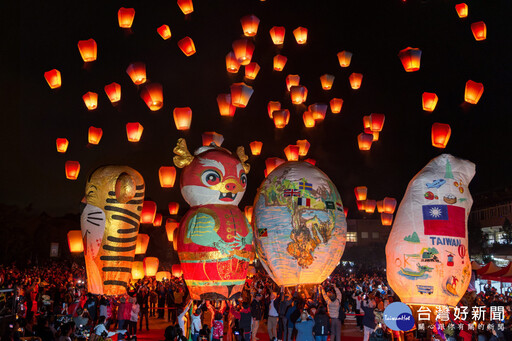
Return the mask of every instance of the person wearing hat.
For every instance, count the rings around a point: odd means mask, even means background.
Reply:
[[[263,311],[261,306],[261,302],[262,296],[259,292],[256,292],[253,300],[251,303],[252,326],[252,341],[257,341],[258,339],[256,336],[258,331],[259,325],[263,315]]]

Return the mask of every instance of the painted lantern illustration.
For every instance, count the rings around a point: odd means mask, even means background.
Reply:
[[[317,284],[323,282],[337,266],[345,248],[347,226],[341,198],[337,189],[327,175],[308,162],[293,161],[284,163],[272,171],[259,187],[254,204],[253,224],[256,252],[266,270],[278,285],[293,286],[300,284]]]
[[[189,152],[184,139],[179,139],[174,151],[177,155],[173,158],[175,165],[183,169],[180,179],[181,194],[191,207],[181,221],[178,234],[177,247],[184,278],[193,299],[231,299],[239,296],[245,282],[249,262],[254,258],[252,230],[244,215],[237,206],[245,193],[249,168],[243,147],[238,147],[236,157],[227,150],[213,145],[200,147],[192,156]]]
[[[429,162],[410,182],[398,210],[393,227],[386,246],[387,264],[387,278],[390,285],[404,303],[411,304],[426,304],[455,306],[465,292],[471,279],[471,266],[467,252],[468,244],[467,221],[473,200],[467,187],[475,173],[475,165],[469,161],[456,158],[448,154],[442,154]]]

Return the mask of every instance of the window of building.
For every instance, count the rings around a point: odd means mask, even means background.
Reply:
[[[369,236],[368,232],[361,232],[361,238],[363,239],[367,239]]]
[[[372,239],[378,239],[379,237],[379,232],[372,232]]]
[[[357,242],[357,232],[347,232],[346,237],[347,242]]]

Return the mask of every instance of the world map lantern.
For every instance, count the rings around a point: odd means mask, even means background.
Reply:
[[[303,284],[319,284],[327,278],[338,264],[345,248],[347,227],[341,198],[337,189],[327,175],[310,163],[300,162],[287,162],[272,171],[259,187],[254,204],[253,225],[256,253],[266,271],[278,285],[291,286]]]
[[[471,262],[467,253],[468,243],[467,222],[473,200],[468,190],[468,186],[475,173],[475,165],[469,161],[460,159],[448,154],[442,154],[429,162],[410,182],[396,214],[395,220],[386,246],[388,283],[405,304],[425,304],[455,306],[466,291],[471,278]]]
[[[173,160],[176,166],[183,169],[180,179],[181,192],[185,200],[191,207],[181,221],[177,235],[177,249],[185,281],[193,299],[209,299],[213,300],[237,298],[243,288],[249,263],[254,257],[252,241],[253,237],[252,231],[248,222],[238,205],[246,189],[249,165],[244,162],[248,159],[242,147],[238,147],[236,156],[225,149],[216,146],[200,147],[193,156],[189,153],[184,139],[179,139],[174,151],[176,155]]]

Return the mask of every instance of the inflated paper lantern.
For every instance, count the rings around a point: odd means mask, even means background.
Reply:
[[[190,128],[192,117],[192,112],[191,108],[187,107],[178,107],[173,110],[173,116],[174,120],[177,130],[187,130]]]
[[[244,209],[244,213],[246,218],[250,225],[252,223],[253,207],[254,206],[246,206]]]
[[[300,149],[298,145],[288,145],[284,150],[286,157],[288,161],[298,161],[299,159],[299,151]]]
[[[176,170],[174,166],[161,166],[159,169],[159,178],[160,184],[162,188],[171,188],[174,186],[176,175]]]
[[[300,104],[304,103],[307,99],[308,91],[306,87],[301,85],[295,86],[295,85],[290,87],[290,94],[291,100],[293,104]]]
[[[140,95],[148,107],[152,111],[157,111],[163,107],[163,89],[161,84],[157,83],[151,83],[143,86]]]
[[[145,63],[141,62],[136,62],[129,65],[126,71],[135,85],[139,85],[145,83],[147,78],[146,77],[146,67]]]
[[[333,98],[332,100],[331,98],[330,104],[331,112],[334,114],[340,113],[343,105],[343,99],[339,98]]]
[[[171,273],[167,271],[160,271],[156,273],[156,280],[160,282],[164,281],[165,280],[169,280],[171,277]]]
[[[250,147],[252,155],[257,156],[255,155],[260,155],[262,149],[263,143],[259,141],[254,141],[250,143]]]
[[[313,117],[316,121],[320,121],[324,120],[327,111],[328,105],[323,103],[315,103],[309,106],[308,107],[308,111],[312,112],[313,116]]]
[[[179,203],[175,202],[170,202],[168,205],[169,214],[172,215],[177,215],[179,211],[179,207],[180,207]]]
[[[221,116],[232,117],[234,116],[236,110],[236,106],[232,105],[231,99],[231,95],[229,94],[219,94],[217,97],[217,102],[219,110],[219,112]]]
[[[391,226],[393,222],[393,214],[385,213],[381,213],[381,222],[383,226]]]
[[[118,18],[119,26],[122,28],[131,28],[134,18],[135,14],[135,10],[132,8],[125,8],[121,7],[118,12]]]
[[[88,40],[82,40],[78,42],[78,48],[82,58],[84,62],[91,62],[96,60],[97,58],[97,45],[94,39],[90,39]]]
[[[141,219],[140,222],[142,224],[152,224],[155,218],[156,214],[157,206],[155,202],[154,201],[144,200],[141,213],[140,214]]]
[[[179,222],[175,221],[174,219],[168,218],[165,225],[167,237],[169,242],[173,242],[174,231],[179,227]]]
[[[357,204],[358,211],[365,211],[365,204],[366,200],[356,200],[356,204]]]
[[[121,88],[120,84],[113,82],[113,83],[106,85],[105,84],[104,90],[112,104],[120,101],[121,97]]]
[[[432,145],[437,148],[445,148],[450,138],[451,134],[451,129],[450,125],[441,123],[434,123],[432,126],[431,133]]]
[[[181,265],[179,264],[174,264],[172,267],[172,275],[175,277],[179,278],[183,275],[183,271]]]
[[[455,5],[455,8],[460,19],[461,18],[466,18],[468,15],[468,8],[467,4],[463,3],[461,3]]]
[[[378,214],[379,213],[383,213],[384,211],[384,207],[383,200],[380,200],[376,202],[376,206]]]
[[[475,173],[475,165],[471,162],[446,154],[442,154],[432,160],[410,181],[399,207],[386,245],[387,277],[388,283],[403,303],[422,305],[439,305],[456,306],[466,291],[472,276],[471,262],[468,253],[468,231],[467,226],[468,218],[473,201],[468,187]]]
[[[76,180],[78,177],[80,170],[80,163],[77,161],[66,161],[65,166],[65,170],[66,178],[70,180]]]
[[[374,213],[376,206],[376,200],[369,200],[367,199],[364,204],[366,214],[367,213]]]
[[[294,286],[304,284],[316,285],[323,282],[337,266],[345,248],[347,227],[341,198],[335,185],[321,170],[306,162],[286,162],[270,173],[260,186],[254,202],[253,227],[256,236],[255,242],[258,258],[269,275],[279,286]],[[311,234],[312,228],[318,235]]]
[[[363,126],[365,130],[365,132],[368,131],[368,134],[371,130],[370,128],[371,126],[370,121],[370,117],[369,115],[365,115],[364,117],[363,115]]]
[[[253,43],[250,40],[246,39],[239,39],[235,41],[232,44],[233,51],[237,60],[239,64],[244,65],[248,65],[251,61],[252,57],[255,47]]]
[[[234,53],[234,52],[231,51],[226,55],[225,59],[226,65],[226,70],[231,73],[238,73],[240,66],[239,62],[238,62]]]
[[[286,77],[286,82],[287,90],[290,91],[292,86],[298,86],[300,83],[300,77],[299,75],[295,75],[291,74]]]
[[[371,149],[371,147],[373,140],[373,136],[372,134],[362,133],[358,135],[358,145],[359,149],[363,151],[367,151]]]
[[[84,251],[84,247],[83,242],[81,230],[70,230],[67,235],[69,249],[71,253],[79,253]]]
[[[202,135],[202,142],[203,146],[210,146],[211,143],[215,143],[216,146],[220,147],[222,144],[224,140],[223,134],[219,134],[215,132],[204,132]]]
[[[243,31],[245,36],[251,37],[256,35],[257,33],[260,20],[259,18],[252,14],[251,15],[247,15],[241,18],[241,23]]]
[[[88,110],[94,110],[97,108],[98,102],[98,97],[97,93],[92,92],[88,92],[82,96],[84,103]]]
[[[276,168],[282,164],[286,162],[286,161],[280,158],[274,157],[270,157],[272,158],[267,158],[265,161],[267,176]]]
[[[306,140],[297,140],[296,142],[299,147],[299,156],[306,156],[308,152],[310,147],[310,143]]]
[[[158,258],[154,257],[145,257],[143,260],[144,270],[145,276],[150,277],[155,276],[158,271],[159,262]]]
[[[103,133],[102,129],[92,126],[90,126],[88,132],[88,143],[95,145],[99,144],[100,141],[102,137]]]
[[[432,112],[435,108],[437,104],[438,100],[438,96],[434,93],[423,92],[422,97],[422,106],[424,111]]]
[[[398,55],[406,72],[411,72],[418,71],[420,68],[421,57],[422,51],[420,50],[421,49],[408,47],[400,51]]]
[[[351,59],[353,54],[350,52],[346,51],[342,51],[337,54],[338,60],[341,67],[349,67],[351,62]]]
[[[281,71],[283,70],[285,66],[287,61],[287,57],[283,56],[278,54],[278,55],[275,56],[273,60],[273,69],[276,71]]]
[[[282,109],[273,112],[273,120],[276,128],[282,129],[283,128],[289,123],[290,115],[290,113],[288,109]]]
[[[267,110],[270,118],[272,119],[273,117],[272,113],[277,110],[280,110],[281,108],[281,103],[278,101],[269,101],[268,105],[267,106]]]
[[[177,0],[177,3],[182,12],[186,15],[187,15],[193,12],[194,11],[193,4],[192,0]]]
[[[464,97],[465,101],[471,104],[477,104],[481,97],[483,93],[484,89],[484,87],[482,83],[478,83],[471,80],[466,81],[465,90],[465,95]]]
[[[57,138],[56,141],[56,147],[58,152],[61,153],[65,153],[67,150],[69,143],[69,141],[65,138]]]
[[[147,250],[149,243],[150,236],[146,234],[140,234],[140,232],[137,236],[135,252],[136,255],[143,254],[145,254]]]
[[[303,27],[297,27],[293,32],[293,33],[298,44],[305,44],[307,41],[308,33],[308,29]]]
[[[160,227],[162,224],[163,218],[162,214],[158,213],[155,216],[155,218],[153,222],[153,226],[156,227]]]
[[[178,46],[187,57],[192,55],[196,53],[196,50],[195,45],[193,41],[190,37],[186,37],[178,41]]]
[[[285,32],[285,28],[283,27],[275,26],[270,29],[270,31],[271,39],[275,45],[280,45],[284,43]]]
[[[385,120],[385,115],[383,114],[377,113],[373,113],[369,115],[370,130],[373,132],[374,131],[378,132],[382,131]]]
[[[361,201],[365,201],[367,198],[367,192],[368,190],[366,186],[359,186],[354,188],[354,192],[355,194],[356,200]]]
[[[247,85],[243,83],[235,83],[230,86],[231,94],[231,104],[236,107],[242,108],[246,107],[254,91],[252,87]]]
[[[486,24],[482,21],[478,22],[476,22],[471,24],[471,29],[474,37],[476,41],[481,41],[486,39],[487,30],[486,28]]]
[[[359,73],[352,73],[349,77],[349,81],[352,89],[359,89],[361,86],[363,75]]]
[[[309,159],[305,159],[304,162],[306,162],[314,166],[316,165],[316,160],[311,158],[307,158]]]
[[[315,126],[316,122],[313,116],[313,113],[309,111],[305,111],[303,114],[303,121],[306,128],[311,128]]]
[[[132,280],[136,280],[143,279],[145,275],[144,270],[144,266],[142,261],[135,261],[132,263],[131,276]]]
[[[127,138],[129,142],[139,142],[143,131],[143,126],[138,122],[130,122],[126,124],[126,126]]]
[[[373,142],[378,141],[379,139],[379,132],[377,131],[372,131],[371,133],[373,137]]]
[[[51,70],[44,73],[44,76],[47,82],[51,89],[61,88],[61,75],[60,71],[56,69]]]
[[[383,212],[386,213],[393,214],[395,210],[397,203],[396,199],[395,198],[385,197],[383,200]]]
[[[255,62],[252,62],[245,66],[245,77],[250,80],[254,80],[259,72],[260,68],[259,64]]]
[[[161,26],[157,28],[158,35],[159,34],[162,38],[162,39],[166,40],[172,37],[171,31],[169,26],[164,24],[164,25]]]
[[[325,74],[320,77],[322,88],[322,89],[326,90],[330,90],[332,87],[335,77],[334,75],[326,74]]]

